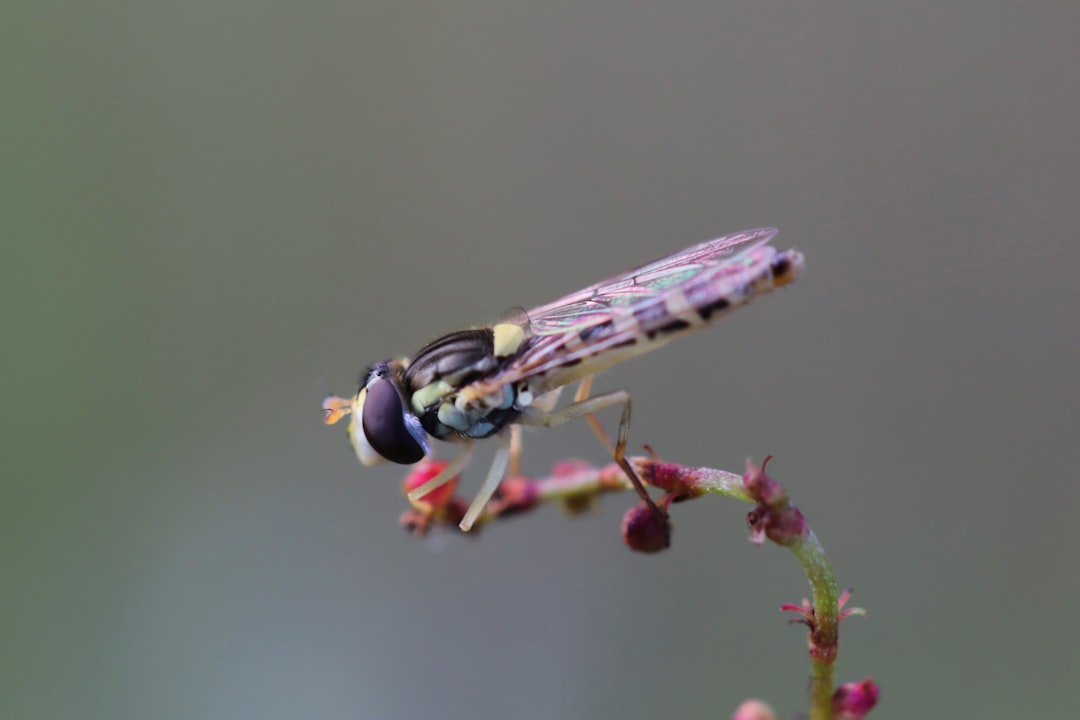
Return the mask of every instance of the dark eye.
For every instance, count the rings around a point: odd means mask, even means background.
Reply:
[[[420,443],[410,434],[405,424],[401,397],[393,383],[385,378],[379,378],[367,387],[362,413],[362,427],[368,442],[374,450],[387,460],[401,464],[411,464],[423,459],[424,450]]]

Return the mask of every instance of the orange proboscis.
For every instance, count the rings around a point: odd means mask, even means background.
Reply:
[[[324,423],[328,425],[334,424],[344,417],[352,412],[352,400],[345,399],[337,396],[331,395],[326,398],[323,403],[322,408],[324,415]]]

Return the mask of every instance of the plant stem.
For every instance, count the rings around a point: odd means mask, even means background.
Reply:
[[[823,547],[812,530],[808,528],[805,538],[791,545],[791,549],[805,572],[812,591],[813,623],[810,634],[811,683],[810,688],[810,720],[830,720],[832,716],[832,698],[834,691],[834,667],[838,649],[839,605],[839,591],[832,569]]]

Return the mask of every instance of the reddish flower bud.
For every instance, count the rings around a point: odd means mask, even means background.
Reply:
[[[533,508],[539,501],[539,491],[536,482],[520,477],[511,477],[503,480],[498,489],[489,507],[494,514],[501,516],[507,516],[527,511]]]
[[[837,720],[862,720],[876,705],[879,698],[880,690],[870,677],[865,680],[841,685],[835,692],[833,698],[833,710]]]
[[[795,506],[775,510],[765,507],[759,507],[747,514],[747,520],[751,530],[751,540],[757,544],[761,544],[764,537],[782,546],[787,546],[805,537],[808,530],[808,525],[803,515]]]
[[[670,544],[670,523],[664,518],[659,517],[651,508],[642,503],[629,509],[623,516],[621,528],[624,541],[632,550],[644,553],[655,553],[666,549]]]
[[[765,474],[764,469],[770,458],[767,458],[759,468],[748,460],[743,481],[744,486],[751,498],[757,502],[758,506],[746,516],[750,530],[750,540],[756,544],[762,544],[766,538],[782,546],[787,546],[805,537],[809,531],[809,527],[804,517],[797,507],[790,504],[786,491],[780,484]]]
[[[767,704],[760,700],[752,699],[744,702],[736,709],[732,716],[732,720],[777,720],[777,716],[774,710]]]
[[[675,500],[683,500],[700,496],[705,494],[699,469],[675,464],[662,462],[652,459],[637,458],[633,464],[636,471],[643,481],[667,492]]]
[[[413,490],[422,486],[437,475],[449,464],[445,461],[439,460],[424,460],[411,469],[403,482],[403,492],[407,495]],[[422,512],[431,512],[447,505],[455,491],[459,478],[455,477],[449,481],[425,494],[411,503],[414,507]]]
[[[758,468],[749,458],[746,462],[746,470],[743,477],[743,483],[748,493],[758,504],[770,507],[778,507],[786,505],[788,501],[786,490],[777,482],[768,476],[765,472],[765,468],[771,458],[769,455]]]

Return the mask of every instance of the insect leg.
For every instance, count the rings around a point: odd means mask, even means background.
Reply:
[[[520,466],[522,442],[522,429],[520,425],[515,424],[510,426],[510,451],[507,473],[508,476],[519,476],[521,472]]]
[[[669,527],[666,513],[661,510],[652,499],[625,456],[625,450],[628,443],[631,414],[631,401],[629,393],[624,390],[618,390],[575,403],[551,414],[535,411],[523,414],[520,421],[525,424],[537,425],[545,427],[555,427],[571,420],[588,417],[601,410],[617,405],[622,405],[622,413],[618,430],[618,439],[613,451],[613,458],[629,479],[642,500],[665,528]]]
[[[505,476],[513,451],[513,441],[512,435],[504,440],[496,452],[487,476],[479,492],[474,498],[459,525],[460,529],[465,532],[469,531]]]
[[[416,501],[431,491],[445,484],[459,474],[471,458],[474,444],[470,441],[465,441],[464,447],[456,454],[442,471],[419,487],[408,493],[409,501]]]
[[[585,419],[589,424],[594,433],[602,444],[606,447],[610,454],[614,454],[614,448],[607,433],[594,414],[585,415]],[[584,401],[589,398],[592,383],[594,376],[590,375],[581,380],[575,393],[574,402],[579,403]]]

